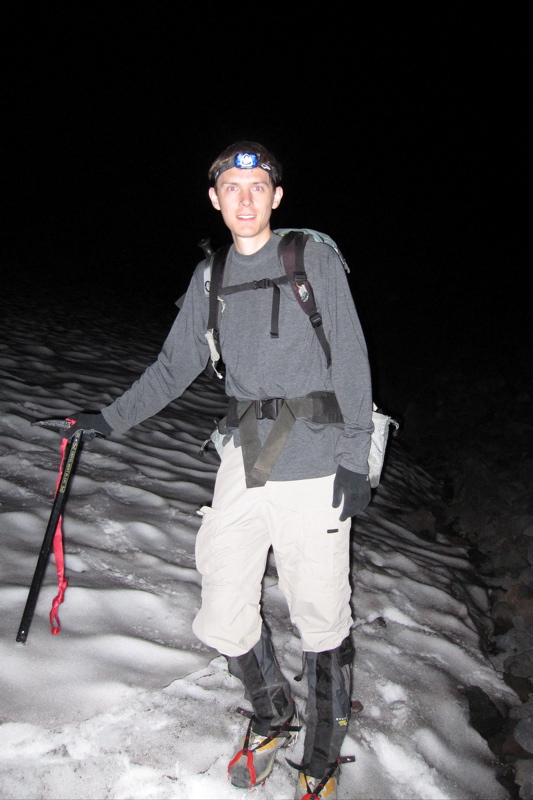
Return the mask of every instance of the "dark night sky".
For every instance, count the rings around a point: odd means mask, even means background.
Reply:
[[[333,235],[350,262],[352,287],[372,347],[405,361],[416,352],[445,354],[450,361],[465,349],[483,363],[496,348],[500,359],[510,361],[529,329],[525,235],[526,110],[530,103],[524,5],[463,7],[452,4],[359,4],[347,19],[342,5],[304,18],[266,11],[263,18],[236,6],[215,17],[206,5],[185,22],[179,2],[18,3],[3,11],[4,155],[8,208],[4,215],[3,262],[25,292],[69,285],[109,296],[126,305],[141,296],[170,312],[201,256],[196,242],[206,234],[223,243],[225,232],[207,197],[206,169],[221,149],[238,138],[255,138],[273,149],[285,166],[285,197],[273,225],[313,227]]]

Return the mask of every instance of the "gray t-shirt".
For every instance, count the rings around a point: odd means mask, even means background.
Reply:
[[[334,473],[339,463],[353,471],[366,474],[372,427],[372,400],[370,374],[365,341],[343,267],[335,251],[327,245],[308,240],[305,251],[305,266],[323,321],[324,331],[331,347],[332,365],[328,368],[323,350],[308,317],[300,307],[289,285],[281,286],[278,338],[270,337],[273,288],[243,291],[225,296],[219,307],[219,325],[222,356],[226,367],[226,393],[238,400],[300,397],[315,391],[335,391],[344,419],[344,425],[324,425],[297,419],[271,474],[270,480],[294,480],[320,477]],[[157,360],[120,398],[102,411],[112,430],[123,432],[154,414],[182,393],[205,368],[209,359],[209,349],[205,335],[208,323],[209,302],[204,287],[204,261],[196,269],[180,311]],[[251,256],[242,255],[231,247],[226,264],[224,284],[228,286],[283,275],[277,251],[280,237],[273,233],[265,246]],[[273,423],[269,420],[259,420],[260,441],[265,439]],[[240,444],[237,430],[234,443]]]

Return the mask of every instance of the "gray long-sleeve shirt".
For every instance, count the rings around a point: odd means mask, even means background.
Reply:
[[[298,418],[271,473],[270,480],[294,480],[320,477],[334,473],[339,463],[353,471],[365,474],[372,430],[372,401],[370,375],[365,340],[342,265],[332,247],[309,240],[305,250],[305,266],[323,321],[324,331],[331,347],[332,365],[328,368],[323,350],[308,317],[299,306],[289,285],[281,286],[278,339],[270,336],[272,289],[249,290],[225,296],[219,312],[220,345],[226,368],[226,393],[241,400],[275,397],[300,397],[314,391],[335,391],[343,415],[344,425],[321,425]],[[205,335],[208,323],[209,303],[204,287],[204,261],[196,268],[182,307],[157,359],[125,393],[102,412],[114,431],[122,432],[153,415],[182,393],[205,368],[209,359],[209,349]],[[227,258],[224,283],[228,286],[283,274],[276,249],[281,238],[273,233],[268,242],[251,256],[240,254],[232,247]],[[260,437],[263,442],[273,423],[269,420],[259,420]],[[234,441],[240,443],[237,430]]]

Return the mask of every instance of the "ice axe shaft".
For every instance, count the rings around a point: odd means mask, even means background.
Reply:
[[[31,625],[49,557],[54,536],[58,523],[65,506],[69,484],[74,473],[84,431],[79,430],[72,437],[66,450],[63,469],[60,476],[49,520],[40,552],[16,639],[17,642],[26,642],[30,625]]]

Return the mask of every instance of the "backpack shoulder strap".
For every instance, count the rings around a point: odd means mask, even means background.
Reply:
[[[323,327],[322,318],[316,304],[313,291],[305,270],[304,255],[304,247],[310,235],[299,231],[292,231],[282,236],[278,249],[280,260],[288,277],[295,296],[300,306],[308,316],[326,356],[327,367],[331,366],[331,351]]]
[[[225,245],[217,250],[211,259],[210,268],[209,283],[205,281],[207,291],[209,295],[209,308],[208,329],[214,331],[218,330],[218,294],[223,282],[224,270],[230,245]]]
[[[309,228],[276,228],[273,232],[281,236],[285,236],[288,232],[297,231],[307,234],[317,242],[329,245],[337,254],[346,272],[351,273],[348,265],[336,242],[328,235],[322,232]]]
[[[218,301],[219,291],[222,284],[225,265],[230,246],[230,244],[217,250],[206,266],[204,273],[204,285],[209,297],[209,305],[208,328],[205,334],[206,339],[209,347],[212,366],[215,373],[219,378],[223,378],[223,374],[217,369],[217,365],[221,358],[219,344],[218,321]]]

